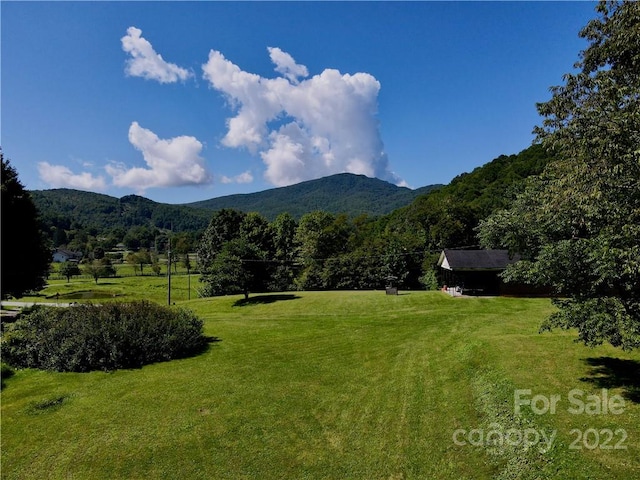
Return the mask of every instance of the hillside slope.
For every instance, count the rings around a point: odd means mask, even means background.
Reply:
[[[119,199],[102,194],[66,189],[38,190],[30,192],[47,228],[70,230],[81,228],[92,228],[100,233],[117,227],[127,229],[134,226],[151,226],[159,228],[172,228],[174,232],[203,230],[208,224],[213,212],[227,207],[246,212],[258,212],[269,220],[275,219],[280,213],[287,212],[297,219],[306,213],[317,210],[354,217],[363,214],[373,217],[388,217],[388,221],[409,225],[420,225],[430,231],[430,235],[443,238],[433,244],[466,245],[475,237],[473,230],[479,221],[493,211],[507,206],[512,191],[526,176],[539,174],[551,157],[538,145],[534,145],[515,155],[501,156],[469,173],[460,174],[447,186],[433,185],[413,190],[361,175],[338,174],[285,187],[271,189],[251,194],[233,195],[180,205],[159,203],[136,195],[129,195]]]
[[[515,155],[502,155],[468,173],[463,173],[455,178],[447,185],[425,195],[418,196],[412,203],[393,212],[383,220],[399,228],[410,228],[414,231],[423,230],[428,247],[435,250],[444,248],[477,246],[476,229],[480,221],[495,211],[505,208],[518,190],[522,188],[524,179],[530,176],[540,174],[553,157],[539,145],[532,146]]]
[[[301,183],[250,194],[239,194],[186,204],[187,206],[211,210],[219,210],[223,208],[232,208],[246,212],[257,211],[269,219],[275,218],[279,213],[287,212],[297,219],[309,211],[320,210],[332,213],[345,213],[351,216],[366,214],[370,216],[383,215],[412,202],[417,196],[427,193],[438,186],[434,185],[414,190],[404,187],[399,187],[385,181],[360,175],[343,173]]]
[[[42,222],[48,227],[55,227],[67,230],[81,228],[86,228],[104,231],[115,228],[128,228],[134,226],[154,226],[160,228],[173,228],[175,232],[205,229],[210,217],[210,213],[196,208],[159,203],[136,195],[129,195],[119,199],[107,195],[70,189],[33,190],[30,193],[41,215]]]
[[[408,205],[418,196],[431,190],[437,186],[429,186],[414,190],[396,186],[381,180],[353,174],[339,174],[286,187],[272,189],[250,194],[226,196],[198,202],[178,205],[159,203],[137,195],[129,195],[119,199],[107,195],[70,189],[35,190],[30,192],[45,225],[70,230],[73,225],[102,231],[114,228],[128,228],[134,226],[154,226],[160,228],[171,228],[175,231],[197,231],[206,228],[213,212],[227,207],[247,212],[258,212],[271,221],[280,213],[288,212],[296,218],[316,209],[334,213],[345,213],[350,216],[365,214],[374,217],[387,214],[400,207]]]

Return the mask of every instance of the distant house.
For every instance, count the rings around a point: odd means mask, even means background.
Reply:
[[[441,254],[437,264],[440,268],[441,278],[447,286],[455,289],[455,291],[470,295],[496,295],[508,293],[523,293],[521,287],[512,292],[510,286],[505,285],[499,275],[509,265],[516,262],[521,258],[517,255],[510,256],[508,250],[462,250],[444,249]]]
[[[82,259],[82,252],[74,252],[69,250],[57,248],[53,255],[53,262],[59,262],[78,261]]]

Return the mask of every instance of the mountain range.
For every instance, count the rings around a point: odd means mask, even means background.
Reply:
[[[418,196],[426,193],[442,185],[431,185],[413,190],[405,187],[400,187],[379,179],[347,173],[341,173],[284,187],[271,189],[256,193],[231,195],[185,204],[187,206],[209,210],[219,210],[223,208],[232,208],[246,212],[259,212],[268,219],[273,219],[282,212],[289,212],[295,219],[313,210],[321,210],[331,213],[345,213],[352,216],[363,214],[378,216],[386,214],[413,201]]]
[[[344,213],[352,218],[364,214],[370,217],[380,217],[392,214],[399,218],[407,215],[422,224],[433,223],[428,217],[440,210],[447,211],[458,210],[471,219],[469,228],[495,210],[506,207],[519,187],[528,176],[539,174],[552,157],[537,143],[515,155],[502,155],[468,173],[461,173],[447,185],[431,185],[413,190],[361,175],[342,173],[285,187],[275,188],[255,193],[225,196],[186,204],[164,204],[134,194],[119,198],[101,194],[69,189],[35,190],[30,192],[46,230],[68,230],[89,229],[100,233],[115,228],[127,229],[137,226],[153,227],[181,232],[185,231],[198,232],[206,228],[215,210],[230,208],[246,212],[257,212],[272,222],[280,213],[287,212],[297,219],[309,212],[319,210],[335,214]]]
[[[163,204],[137,195],[130,195],[120,198],[90,192],[68,189],[34,190],[30,192],[45,224],[56,225],[73,222],[86,227],[99,229],[118,227],[127,228],[138,225],[153,225],[159,228],[171,228],[176,231],[205,229],[213,212],[225,208],[231,208],[246,212],[258,212],[270,221],[283,212],[287,212],[297,219],[309,211],[320,210],[332,213],[344,213],[350,216],[365,214],[374,217],[384,215],[409,204],[417,197],[431,191],[441,185],[431,185],[413,190],[405,187],[400,187],[379,179],[347,173],[342,173],[285,187],[276,188],[254,193],[232,195],[184,204]]]

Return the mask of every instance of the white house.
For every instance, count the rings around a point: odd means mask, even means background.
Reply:
[[[79,261],[82,257],[82,252],[73,252],[69,250],[57,248],[53,255],[53,262],[58,262]]]

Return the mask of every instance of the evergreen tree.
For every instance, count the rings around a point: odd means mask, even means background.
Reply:
[[[30,195],[19,181],[17,172],[4,157],[0,149],[2,186],[1,191],[1,278],[2,298],[19,297],[29,291],[42,289],[45,285],[50,268],[50,263],[52,258],[50,245],[39,225],[38,212]]]

